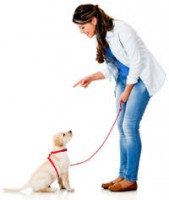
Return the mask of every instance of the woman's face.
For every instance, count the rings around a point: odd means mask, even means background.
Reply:
[[[91,38],[95,35],[96,31],[97,20],[94,16],[91,21],[92,22],[89,22],[85,24],[78,24],[78,26],[80,30],[80,32],[85,34],[90,38]]]

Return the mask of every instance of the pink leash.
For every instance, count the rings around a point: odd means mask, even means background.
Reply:
[[[116,117],[108,133],[106,137],[102,143],[96,151],[88,158],[83,161],[72,164],[70,164],[70,166],[74,166],[82,164],[87,162],[96,155],[103,146],[107,140],[111,133],[115,125],[122,110],[122,102],[120,102],[120,107]]]

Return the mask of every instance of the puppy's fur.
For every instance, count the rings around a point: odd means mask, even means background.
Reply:
[[[30,188],[35,192],[53,192],[57,190],[55,188],[51,188],[51,184],[56,180],[58,180],[58,183],[60,187],[60,189],[65,189],[68,191],[75,191],[70,187],[69,182],[69,170],[68,172],[69,166],[69,159],[66,151],[56,154],[52,155],[51,157],[57,168],[59,175],[59,179],[56,172],[54,168],[51,164],[46,158],[46,160],[33,174],[31,178],[28,182],[28,183],[21,187],[16,189],[4,189],[5,191],[18,192],[25,189]],[[72,136],[72,131],[67,131],[69,132],[62,132],[58,133],[53,137],[54,145],[54,146],[52,151],[57,151],[65,148],[67,143],[68,142],[69,142]]]

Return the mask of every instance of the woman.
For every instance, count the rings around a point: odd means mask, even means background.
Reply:
[[[124,191],[137,190],[137,180],[140,156],[141,152],[141,142],[139,130],[139,125],[151,96],[155,94],[160,89],[164,82],[165,78],[165,74],[156,60],[147,48],[141,39],[133,29],[132,27],[123,21],[114,19],[107,15],[98,5],[85,4],[77,7],[73,15],[73,22],[77,25],[81,32],[85,34],[90,38],[96,35],[97,46],[96,60],[100,63],[106,62],[106,67],[93,74],[83,78],[74,85],[74,87],[79,85],[85,88],[93,81],[114,77],[116,81],[115,93],[117,110],[119,110],[120,102],[123,102],[122,107],[122,111],[118,120],[118,128],[120,135],[120,163],[119,176],[113,181],[103,184],[102,187],[111,191]]]

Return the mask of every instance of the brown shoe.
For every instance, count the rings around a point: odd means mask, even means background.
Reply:
[[[104,189],[108,189],[108,188],[116,183],[117,183],[123,180],[123,178],[121,177],[120,177],[116,178],[116,179],[112,181],[107,183],[104,183],[100,186]]]
[[[123,180],[119,182],[109,186],[108,189],[113,192],[129,191],[137,190],[137,182],[132,182],[125,180]]]

